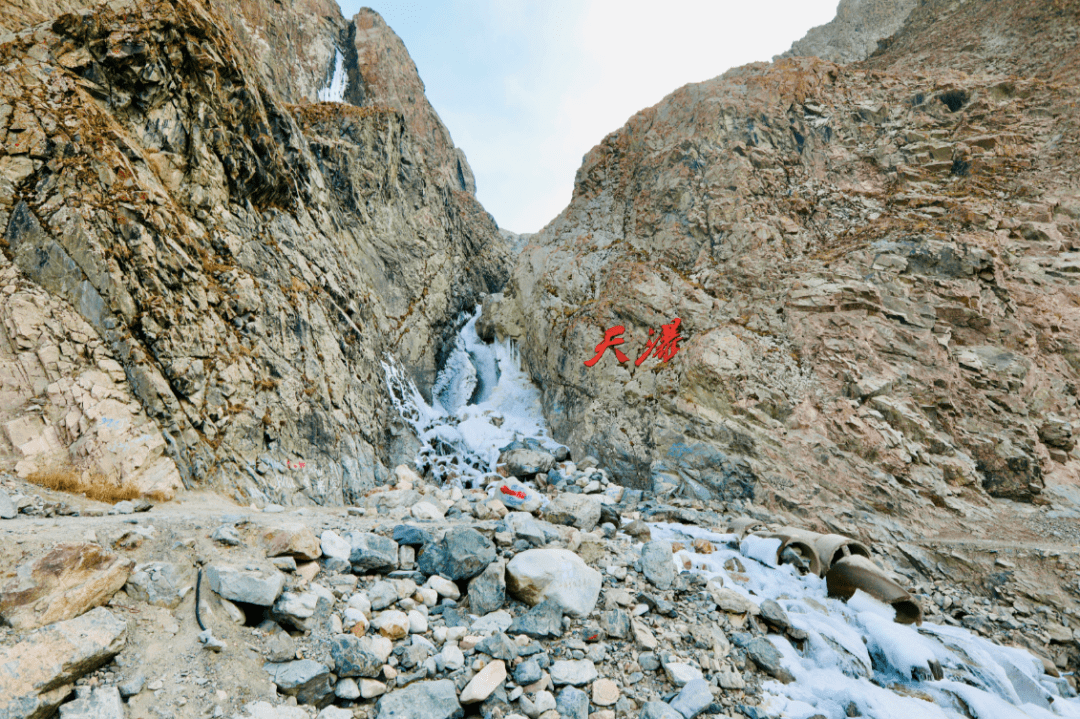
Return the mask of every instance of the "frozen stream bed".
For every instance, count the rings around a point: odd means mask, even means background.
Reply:
[[[411,424],[423,444],[415,460],[420,471],[430,470],[440,482],[451,481],[473,486],[486,474],[494,472],[500,448],[516,441],[531,439],[552,451],[561,445],[551,439],[542,413],[539,392],[522,368],[519,354],[511,341],[488,344],[479,338],[475,325],[481,313],[479,307],[464,325],[433,387],[430,405],[397,365],[388,362],[383,365],[396,407],[403,418]]]
[[[849,716],[847,707],[854,705],[863,716],[881,719],[1038,719],[1053,717],[1080,717],[1080,700],[1061,696],[1070,692],[1066,681],[1045,675],[1041,661],[1024,649],[1000,646],[962,628],[925,622],[919,627],[894,623],[894,609],[859,591],[848,603],[827,596],[826,581],[812,574],[802,575],[791,565],[777,565],[771,560],[780,541],[749,537],[740,542],[735,534],[720,534],[692,526],[662,523],[651,525],[653,538],[677,541],[690,548],[694,539],[706,539],[717,548],[710,555],[683,548],[673,556],[678,568],[695,571],[759,603],[772,598],[786,611],[793,625],[810,635],[801,651],[780,635],[770,634],[769,639],[782,654],[784,667],[795,677],[794,683],[766,682],[767,699],[761,707],[769,716],[802,719],[818,716],[839,719]],[[928,664],[935,659],[942,666],[944,679],[933,681]]]

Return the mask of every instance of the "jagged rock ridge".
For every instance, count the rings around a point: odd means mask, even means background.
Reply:
[[[840,0],[834,19],[827,24],[810,29],[804,37],[794,43],[791,48],[774,59],[792,57],[811,56],[839,63],[855,62],[865,60],[878,49],[879,41],[889,38],[900,29],[914,7],[918,4],[918,0]]]

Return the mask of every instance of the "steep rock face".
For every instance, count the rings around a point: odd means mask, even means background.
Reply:
[[[794,43],[791,49],[777,57],[816,57],[838,63],[847,63],[865,60],[878,49],[879,41],[890,37],[899,30],[914,7],[918,4],[918,0],[840,0],[835,18],[827,24],[810,29],[804,37]]]
[[[463,152],[455,148],[448,132],[424,94],[425,88],[403,43],[376,12],[364,7],[353,19],[358,70],[364,92],[364,103],[397,108],[403,115],[412,136],[416,139],[429,166],[438,173],[438,180],[466,192],[475,192],[475,180]]]
[[[8,35],[0,47],[5,72],[0,80],[0,227],[4,227],[4,253],[25,275],[77,310],[121,364],[134,394],[160,428],[185,483],[208,479],[246,495],[284,502],[349,502],[379,478],[394,440],[381,363],[393,355],[426,392],[461,312],[505,280],[507,255],[495,225],[470,193],[429,163],[428,140],[414,141],[407,115],[387,105],[286,104],[260,76],[243,37],[234,40],[222,16],[196,2],[104,4]]]
[[[951,70],[944,48],[903,40],[943,63],[913,72],[876,60],[873,69],[799,58],[735,69],[714,80],[682,88],[605,139],[583,160],[570,206],[524,247],[504,299],[484,311],[494,332],[518,338],[556,436],[579,453],[594,453],[627,484],[720,498],[756,497],[796,513],[835,518],[853,508],[874,509],[879,523],[901,516],[912,524],[991,516],[997,510],[987,495],[1030,501],[1077,480],[1071,433],[1078,417],[1075,333],[1080,320],[1073,266],[1079,256],[1075,63],[1069,85]],[[652,356],[634,366],[650,338],[680,317],[681,350],[666,363]],[[585,366],[609,327],[623,325],[625,364],[609,349],[594,367]],[[1060,57],[1030,33],[1023,38],[1058,78],[1064,71]]]
[[[286,103],[318,102],[320,90],[330,86],[337,66],[336,57],[341,53],[343,70],[350,53],[351,27],[334,0],[293,0],[289,2],[273,2],[269,0],[242,0],[238,3],[216,0],[212,4],[215,14],[228,21],[231,37],[245,49],[267,87]],[[359,106],[359,90],[354,84],[346,99]]]

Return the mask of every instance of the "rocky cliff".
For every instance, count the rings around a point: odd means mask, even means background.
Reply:
[[[572,203],[523,249],[504,299],[485,314],[487,332],[517,338],[558,438],[578,453],[594,453],[628,485],[709,498],[755,500],[847,532],[1034,539],[1051,532],[1075,537],[1076,456],[1078,291],[1075,277],[1080,247],[1075,44],[1078,4],[1046,1],[1032,4],[923,2],[883,52],[866,63],[842,66],[816,58],[792,58],[734,69],[716,79],[682,88],[634,117],[589,152],[578,172]],[[682,340],[668,361],[641,353],[677,317]],[[615,326],[625,342],[588,366],[607,330]]]
[[[395,357],[426,392],[464,310],[503,284],[508,256],[495,224],[474,198],[467,164],[422,94],[423,85],[398,38],[369,10],[346,22],[332,3],[207,4],[183,2],[15,5],[4,21],[13,32],[0,38],[0,219],[4,272],[23,278],[4,291],[19,293],[25,279],[48,291],[48,302],[34,310],[51,331],[26,335],[10,309],[12,348],[5,362],[3,460],[24,474],[89,471],[83,438],[107,422],[160,428],[169,465],[147,476],[180,478],[185,484],[210,483],[243,496],[288,502],[344,503],[379,480],[398,445],[381,365]],[[75,369],[88,364],[131,391],[92,381],[87,393],[121,392],[120,402],[134,413],[99,417],[60,398]],[[135,468],[109,473],[110,481],[148,487],[156,484]]]
[[[914,7],[918,4],[918,0],[840,0],[834,19],[827,24],[810,29],[804,37],[794,43],[790,49],[776,58],[812,56],[838,63],[845,63],[865,60],[878,49],[878,42],[892,37],[902,26]]]

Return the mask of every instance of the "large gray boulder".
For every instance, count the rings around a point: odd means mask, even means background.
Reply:
[[[346,538],[350,542],[351,548],[349,560],[355,573],[390,570],[396,568],[398,561],[398,544],[394,540],[372,533],[350,532]]]
[[[672,556],[672,544],[666,541],[656,540],[644,544],[641,551],[641,570],[650,583],[660,589],[669,589],[674,582],[676,574]]]
[[[456,687],[451,680],[443,680],[418,682],[384,696],[377,703],[377,719],[460,719],[463,715],[463,710],[459,702]]]
[[[165,562],[154,562],[137,565],[134,572],[129,576],[125,590],[135,600],[172,609],[177,607],[183,599],[182,591],[188,584],[180,570],[174,564]]]
[[[561,524],[575,527],[585,532],[590,531],[596,527],[600,519],[601,513],[601,502],[598,497],[590,495],[565,493],[561,493],[552,501],[544,511],[544,516],[546,520],[555,524]]]
[[[496,559],[496,551],[493,543],[477,531],[466,527],[454,527],[446,531],[441,540],[426,547],[421,554],[418,561],[418,570],[427,575],[440,575],[455,581],[472,578],[480,574],[491,563]]]
[[[501,453],[498,460],[498,464],[505,464],[509,474],[518,477],[525,477],[548,471],[555,467],[556,461],[554,456],[545,450],[532,448],[515,448]]]
[[[263,664],[263,668],[270,676],[271,681],[277,686],[279,692],[288,696],[295,696],[300,704],[318,704],[333,692],[329,668],[324,664],[308,659],[287,662]]]
[[[253,604],[261,606],[272,606],[282,591],[285,581],[284,575],[275,568],[244,569],[222,564],[208,565],[205,572],[210,588],[219,595],[231,601]]]
[[[17,517],[18,512],[8,494],[2,489],[0,489],[0,519],[13,519]]]
[[[125,719],[124,705],[119,690],[115,687],[79,687],[76,699],[60,706],[60,719]]]
[[[501,561],[496,561],[488,565],[484,571],[469,582],[468,589],[469,606],[472,612],[482,616],[500,609],[505,601],[506,586],[505,579],[505,564]]]
[[[356,636],[349,634],[336,635],[331,641],[330,652],[335,665],[335,673],[340,677],[377,677],[381,671],[383,663],[381,658],[367,649],[361,641]]]

